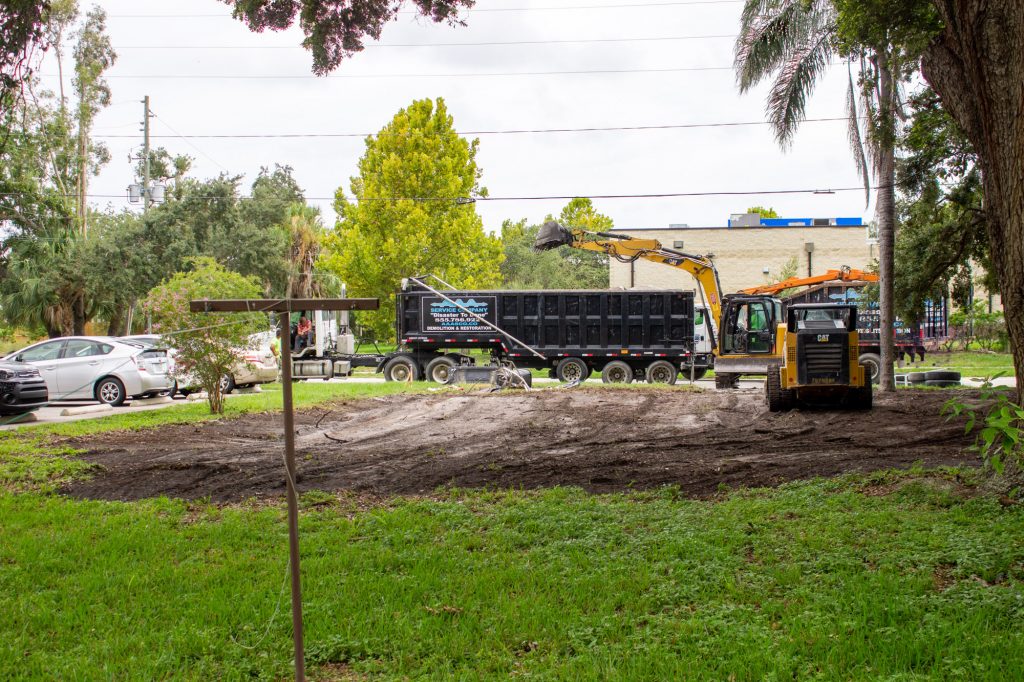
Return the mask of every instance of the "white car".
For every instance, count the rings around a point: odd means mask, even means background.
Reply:
[[[256,384],[271,383],[278,379],[279,368],[276,356],[271,349],[268,339],[273,337],[272,333],[260,333],[250,336],[249,348],[238,352],[239,362],[221,380],[222,391],[226,394],[231,392],[236,388],[245,388]],[[185,395],[201,390],[195,383],[194,379],[186,374],[174,372],[174,361],[175,353],[173,348],[169,349],[170,373],[177,378],[175,385],[176,390]],[[158,347],[161,342],[161,337],[157,335],[138,335],[122,338],[127,341],[144,344],[150,347]]]
[[[165,350],[147,347],[141,344],[108,337],[88,337],[76,336],[48,340],[34,344],[9,355],[4,359],[27,363],[37,368],[46,383],[51,401],[70,400],[93,400],[118,407],[129,398],[151,397],[169,392],[175,383],[169,372],[168,354]]]

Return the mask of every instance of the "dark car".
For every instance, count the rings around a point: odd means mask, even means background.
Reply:
[[[3,360],[0,364],[0,415],[13,415],[27,413],[45,405],[48,400],[47,385],[37,369],[29,364]]]

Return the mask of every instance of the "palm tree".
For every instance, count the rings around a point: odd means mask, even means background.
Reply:
[[[322,295],[323,285],[315,279],[313,271],[320,252],[323,230],[318,209],[304,204],[293,204],[289,209],[289,213],[286,223],[286,228],[289,235],[288,288],[288,295],[293,298],[309,298]]]
[[[846,106],[849,118],[848,133],[857,170],[865,184],[866,199],[870,191],[870,170],[874,171],[876,180],[878,240],[880,249],[881,387],[883,391],[895,391],[893,368],[893,249],[895,222],[894,182],[897,94],[894,74],[899,72],[902,52],[890,43],[883,26],[873,44],[851,44],[849,39],[839,33],[840,12],[832,0],[747,0],[743,8],[740,32],[735,45],[735,67],[741,92],[745,92],[765,79],[773,79],[766,105],[766,112],[780,146],[787,147],[804,117],[806,104],[816,84],[835,61],[846,61],[849,77]]]

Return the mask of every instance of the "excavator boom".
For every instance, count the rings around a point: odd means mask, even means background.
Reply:
[[[838,270],[832,269],[821,275],[808,277],[791,277],[779,282],[775,283],[742,289],[739,293],[752,295],[757,294],[775,295],[787,289],[805,286],[811,286],[828,282],[878,282],[878,274],[857,269],[852,269],[845,266]]]

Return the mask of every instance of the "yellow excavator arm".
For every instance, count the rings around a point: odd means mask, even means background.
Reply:
[[[710,255],[692,255],[666,248],[658,241],[653,239],[640,239],[613,233],[591,232],[579,229],[570,230],[553,221],[548,221],[540,228],[534,246],[537,251],[549,250],[564,245],[574,248],[603,253],[621,262],[630,262],[641,259],[676,267],[689,273],[699,282],[701,296],[713,319],[716,333],[721,328],[722,302],[721,288],[717,272]]]

